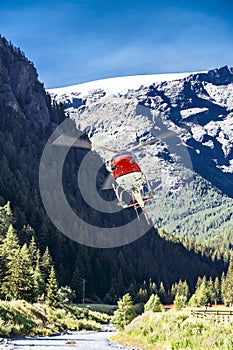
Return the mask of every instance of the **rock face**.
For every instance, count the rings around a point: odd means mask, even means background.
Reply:
[[[34,125],[38,127],[41,123],[45,127],[50,121],[48,108],[46,102],[46,94],[42,85],[38,80],[38,74],[32,63],[26,58],[20,49],[16,49],[10,44],[4,38],[0,37],[0,97],[1,103],[6,103],[8,107],[13,109],[17,112],[21,111],[25,114],[26,118],[32,121]]]
[[[42,85],[38,80],[37,72],[33,65],[24,55],[21,50],[16,48],[4,38],[0,37],[0,205],[3,205],[6,201],[10,201],[16,217],[16,225],[20,227],[29,223],[37,232],[42,230],[39,227],[41,222],[45,220],[42,213],[34,221],[35,213],[42,204],[39,194],[39,183],[38,178],[41,156],[45,145],[54,128],[59,123],[65,119],[64,110],[58,106],[52,106],[50,96],[47,94]]]
[[[157,75],[154,76],[155,83],[148,86],[143,86],[143,76],[141,77],[142,85],[139,89],[121,93],[127,86],[119,87],[119,93],[114,95],[107,94],[107,89],[101,89],[101,81],[99,81],[99,88],[88,92],[84,96],[82,92],[82,85],[74,87],[74,92],[71,88],[62,89],[51,90],[51,95],[56,99],[65,103],[70,116],[76,120],[78,126],[83,129],[90,126],[90,137],[101,135],[101,143],[120,149],[152,137],[155,133],[160,134],[167,130],[172,130],[188,148],[193,168],[219,188],[230,196],[233,196],[232,178],[233,168],[233,155],[232,151],[233,129],[233,68],[223,67],[204,73],[192,74],[181,79],[156,83]],[[127,80],[123,83],[127,84]]]
[[[99,151],[98,146],[104,146],[119,150],[135,146],[156,136],[168,136],[163,142],[137,150],[137,154],[141,166],[155,188],[160,181],[162,183],[161,190],[157,192],[157,200],[151,207],[151,215],[154,219],[157,226],[161,226],[172,231],[185,234],[190,228],[188,221],[193,223],[192,228],[193,232],[204,232],[200,227],[205,219],[205,234],[210,236],[222,230],[228,229],[232,224],[232,216],[231,211],[233,191],[233,70],[227,66],[204,73],[200,73],[166,76],[164,80],[162,75],[143,76],[132,89],[132,77],[110,79],[93,83],[79,85],[71,87],[49,91],[52,97],[57,101],[65,103],[67,112],[71,118],[75,119],[77,126],[83,130],[87,128],[94,147],[106,161],[111,157],[110,153]],[[206,216],[210,219],[210,223],[206,224]],[[218,216],[217,222],[213,218],[214,214]],[[223,213],[227,213],[227,218]]]

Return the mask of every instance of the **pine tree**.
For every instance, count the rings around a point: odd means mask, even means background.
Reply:
[[[74,290],[76,296],[76,300],[77,302],[81,302],[82,301],[83,293],[83,278],[80,272],[78,267],[77,266],[72,276],[71,283],[70,287],[71,285],[72,290]]]
[[[8,229],[10,224],[12,225],[14,222],[15,221],[14,218],[10,205],[10,204],[9,200],[3,207],[0,207],[0,237],[4,237]]]
[[[7,265],[8,269],[6,275],[3,280],[2,287],[2,291],[5,296],[10,299],[23,299],[29,301],[33,301],[35,296],[34,289],[33,272],[30,257],[27,245],[25,243],[22,248],[17,250],[10,260],[8,258]]]
[[[139,290],[138,294],[137,295],[137,302],[141,303],[145,303],[148,299],[148,294],[147,289],[143,289],[142,286]]]
[[[177,283],[173,283],[175,284],[172,284],[170,293],[171,293],[172,300],[174,300],[177,293]]]
[[[6,258],[7,258],[13,254],[15,254],[15,251],[19,249],[19,240],[16,231],[13,227],[12,224],[10,224],[7,231],[6,235],[4,238],[0,247],[1,255]]]
[[[50,306],[57,306],[59,299],[58,291],[59,289],[54,267],[52,266],[48,280],[46,287],[46,300]]]
[[[230,306],[233,304],[233,256],[230,260],[229,266],[226,275],[226,277],[222,279],[222,297],[225,305]]]
[[[202,282],[202,278],[199,276],[196,283],[195,289],[196,289],[201,286]]]
[[[181,282],[180,290],[178,286],[178,291],[180,295],[184,296],[186,299],[186,301],[188,301],[190,297],[190,293],[189,286],[186,280],[185,281],[181,281]]]
[[[36,259],[35,267],[33,271],[33,276],[35,295],[35,300],[37,300],[41,298],[45,295],[46,291],[46,286],[45,281],[42,274],[40,266],[40,252],[38,248],[36,254],[35,260]]]
[[[144,307],[144,310],[147,311],[159,312],[163,311],[163,309],[159,296],[156,294],[152,294],[147,302]]]
[[[155,282],[153,282],[150,278],[149,283],[149,293],[150,295],[155,294],[159,293],[158,292],[157,286]]]
[[[186,307],[187,303],[187,299],[186,296],[182,295],[181,296],[178,292],[175,296],[174,303],[174,305],[177,310],[181,310],[181,309]]]
[[[211,305],[215,303],[216,303],[216,301],[217,297],[215,288],[214,283],[211,277],[210,278],[208,282],[209,293],[210,297],[210,301]]]
[[[127,293],[129,293],[135,301],[137,294],[137,286],[135,281],[132,281],[129,286],[127,290]]]
[[[37,248],[35,238],[33,235],[32,237],[28,247],[29,248],[29,252],[31,260],[33,266],[36,266],[37,260]]]
[[[114,313],[113,317],[112,318],[112,322],[118,330],[119,329],[123,329],[125,325],[129,324],[133,319],[136,315],[131,296],[127,293],[117,302],[118,304],[118,308]]]
[[[69,303],[74,301],[76,296],[74,291],[68,286],[61,286],[58,291],[58,295],[60,303],[64,304]]]
[[[193,306],[207,306],[210,302],[210,294],[208,285],[205,276],[202,280],[202,282],[197,288],[195,292],[190,299],[189,304]]]
[[[41,271],[44,279],[47,284],[47,282],[51,271],[52,263],[52,259],[47,246],[41,260]]]
[[[225,282],[225,273],[223,272],[221,276],[220,289],[221,287],[221,299],[224,303],[224,296]]]
[[[185,281],[179,280],[179,282],[172,285],[171,291],[171,295],[174,301],[176,295],[183,296],[187,302],[190,296],[190,293],[188,284],[186,280]]]
[[[166,293],[163,282],[160,283],[159,293],[158,293],[161,300],[164,305],[166,302]]]
[[[9,263],[14,259],[15,255],[20,249],[20,247],[18,237],[16,232],[12,225],[10,224],[7,231],[6,235],[3,240],[1,245],[0,246],[0,278],[2,281],[7,272],[8,266]]]
[[[216,277],[214,281],[214,285],[215,293],[216,298],[214,302],[216,305],[221,299],[221,285],[218,277]]]

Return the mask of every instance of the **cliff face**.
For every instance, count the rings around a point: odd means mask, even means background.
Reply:
[[[13,109],[18,112],[22,112],[28,120],[31,120],[35,126],[39,126],[40,123],[45,127],[50,122],[49,111],[46,101],[46,94],[42,84],[38,80],[38,74],[32,63],[26,58],[20,49],[16,49],[3,38],[0,36],[0,99],[1,103],[8,107]]]
[[[38,75],[36,70],[32,63],[28,60],[19,48],[17,49],[4,38],[0,37],[0,205],[9,200],[16,214],[16,225],[22,225],[28,223],[35,228],[39,228],[44,219],[42,213],[35,218],[35,212],[33,210],[39,210],[42,206],[39,196],[38,174],[41,155],[44,147],[52,131],[59,121],[64,120],[64,115],[63,108],[59,106],[52,106],[50,98],[44,89],[43,84],[38,81]],[[29,207],[35,208],[30,211]]]

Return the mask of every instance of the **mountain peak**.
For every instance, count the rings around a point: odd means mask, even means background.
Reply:
[[[21,112],[25,115],[27,119],[32,121],[34,125],[38,126],[40,123],[44,126],[48,125],[50,121],[49,111],[46,102],[46,93],[42,84],[38,80],[38,74],[33,64],[28,60],[20,49],[15,47],[3,37],[0,36],[0,74],[1,96],[1,100],[4,101],[9,108],[13,108],[17,112]]]
[[[221,67],[210,70],[206,73],[197,74],[196,77],[201,81],[205,81],[211,83],[215,85],[224,85],[228,84],[233,83],[233,68],[226,65],[226,66]]]

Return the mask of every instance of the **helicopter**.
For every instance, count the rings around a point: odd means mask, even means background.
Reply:
[[[102,146],[95,145],[95,148],[101,149],[115,154],[105,163],[106,169],[111,173],[107,177],[102,187],[103,190],[113,189],[115,193],[118,203],[116,203],[124,209],[132,207],[135,209],[138,219],[140,220],[138,210],[140,207],[148,224],[150,224],[146,208],[146,203],[153,200],[155,192],[152,189],[146,176],[142,171],[136,156],[134,152],[140,148],[160,142],[170,136],[170,132],[166,132],[158,137],[154,137],[150,140],[133,147],[128,150],[124,149],[116,150]],[[86,139],[78,139],[73,138],[74,141],[72,147],[84,149],[92,149],[92,143]],[[73,137],[62,134],[52,144],[63,146]],[[130,195],[130,200],[125,200],[124,194],[126,193]]]
[[[135,209],[138,219],[139,219],[138,209],[140,207],[145,217],[148,224],[149,224],[149,217],[148,219],[145,203],[154,199],[154,193],[146,176],[142,171],[136,156],[133,150],[126,150],[114,151],[105,147],[104,148],[105,150],[116,153],[111,159],[112,160],[106,162],[106,168],[110,173],[110,177],[107,178],[102,188],[104,190],[110,188],[109,183],[114,191],[118,202],[117,204],[123,208],[123,209],[131,207]],[[125,192],[129,194],[132,199],[129,201],[125,201],[124,194]],[[155,142],[155,140],[151,140],[150,143]]]

